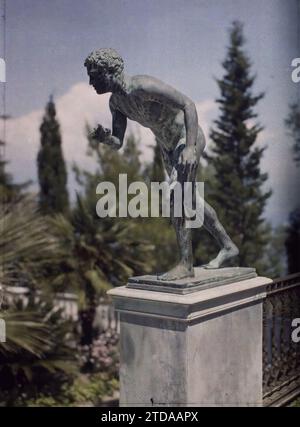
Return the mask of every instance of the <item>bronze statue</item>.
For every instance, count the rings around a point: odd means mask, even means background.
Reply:
[[[124,62],[120,55],[113,49],[106,49],[102,48],[93,52],[86,58],[85,63],[91,84],[98,94],[112,93],[109,103],[112,116],[112,131],[105,129],[100,125],[94,130],[93,137],[100,143],[104,143],[116,149],[122,148],[128,118],[137,122],[146,127],[151,129],[159,144],[167,173],[171,177],[172,170],[176,169],[179,183],[186,181],[195,182],[199,159],[205,147],[205,138],[202,130],[198,124],[198,119],[195,104],[186,96],[158,79],[145,75],[127,76],[124,72]],[[163,280],[174,280],[194,276],[191,230],[185,226],[185,218],[177,218],[174,214],[170,217],[175,228],[180,254],[180,261],[174,268],[159,277]],[[208,203],[204,202],[204,226],[217,241],[221,249],[216,258],[209,262],[205,267],[214,269],[219,267],[227,260],[238,254],[238,249],[232,241],[219,221],[215,211]]]

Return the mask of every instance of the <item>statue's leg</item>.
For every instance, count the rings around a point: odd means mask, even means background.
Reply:
[[[170,213],[171,215],[171,221],[176,233],[177,243],[179,250],[180,261],[177,265],[169,271],[159,276],[163,280],[176,280],[194,276],[193,261],[192,244],[191,229],[186,227],[185,217],[175,217],[174,212],[174,194],[172,194],[171,199]],[[176,153],[169,153],[162,149],[162,153],[166,169],[169,176],[171,176],[174,165],[176,166],[176,159],[179,155],[181,150],[185,145],[185,139],[184,139],[176,146],[179,147]],[[178,180],[181,184],[183,189],[183,179],[178,175]],[[182,211],[184,212],[183,206]]]
[[[191,233],[191,229],[185,227],[185,220],[182,218],[175,218],[173,214],[171,213],[171,217],[172,223],[175,229],[179,251],[180,259],[179,263],[173,268],[169,271],[159,276],[163,280],[175,280],[194,276],[193,261],[192,244]],[[171,207],[171,212],[173,209]]]
[[[239,251],[237,247],[233,242],[220,222],[214,209],[206,202],[204,202],[204,226],[208,231],[215,239],[221,248],[221,249],[216,258],[215,258],[206,265],[205,268],[219,268],[224,262],[233,257],[238,255]],[[197,197],[200,197],[199,193]]]

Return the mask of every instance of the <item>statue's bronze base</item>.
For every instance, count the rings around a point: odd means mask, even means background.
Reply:
[[[215,269],[208,269],[201,267],[196,267],[194,270],[195,274],[194,277],[170,281],[161,280],[159,275],[147,275],[131,277],[128,282],[127,287],[131,288],[162,292],[181,294],[186,294],[226,284],[237,282],[248,279],[253,278],[257,276],[255,268],[232,267]]]

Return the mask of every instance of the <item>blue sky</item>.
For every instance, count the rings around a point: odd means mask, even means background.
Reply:
[[[266,95],[258,107],[259,119],[266,127],[263,143],[268,145],[265,167],[272,176],[271,185],[279,187],[269,208],[268,217],[277,224],[286,220],[289,211],[296,203],[299,174],[292,163],[290,145],[283,125],[288,109],[288,104],[295,101],[299,95],[299,86],[291,82],[291,59],[300,56],[300,29],[299,0],[98,0],[7,0],[7,98],[6,109],[15,118],[22,118],[34,111],[43,109],[51,92],[58,99],[66,94],[80,82],[88,82],[83,63],[90,50],[101,47],[113,47],[123,54],[128,74],[149,74],[158,77],[179,89],[200,104],[218,98],[218,90],[214,77],[222,77],[221,61],[224,59],[228,42],[227,32],[232,21],[237,19],[243,22],[247,41],[246,49],[253,63],[253,71],[257,73],[254,92],[265,91]],[[24,176],[10,158],[14,174]],[[79,98],[75,100],[80,108],[81,102]],[[199,116],[200,125],[204,117]]]
[[[267,97],[261,107],[268,120],[284,111],[286,105],[276,109],[296,91],[290,81],[290,61],[300,53],[297,44],[297,0],[182,0],[14,0],[7,2],[7,41],[8,91],[7,108],[12,114],[17,115],[43,106],[51,91],[57,96],[65,92],[70,86],[86,78],[83,62],[89,52],[98,47],[114,47],[125,57],[128,73],[142,73],[154,75],[179,88],[196,101],[217,96],[217,88],[212,77],[221,75],[220,63],[224,56],[227,42],[226,31],[235,18],[245,23],[245,33],[248,41],[247,49],[259,76],[256,87],[267,91]]]

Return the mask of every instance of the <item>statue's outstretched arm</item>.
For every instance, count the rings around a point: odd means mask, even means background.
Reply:
[[[110,146],[115,149],[119,149],[123,146],[124,137],[127,125],[127,118],[122,113],[115,109],[110,105],[112,116],[112,133],[109,129],[101,127],[103,125],[98,125],[96,129],[93,130],[91,137],[100,143]]]
[[[111,108],[112,116],[112,134],[111,138],[114,140],[115,144],[119,144],[118,148],[121,148],[123,144],[124,138],[125,133],[127,125],[127,117],[117,110],[115,110]]]

